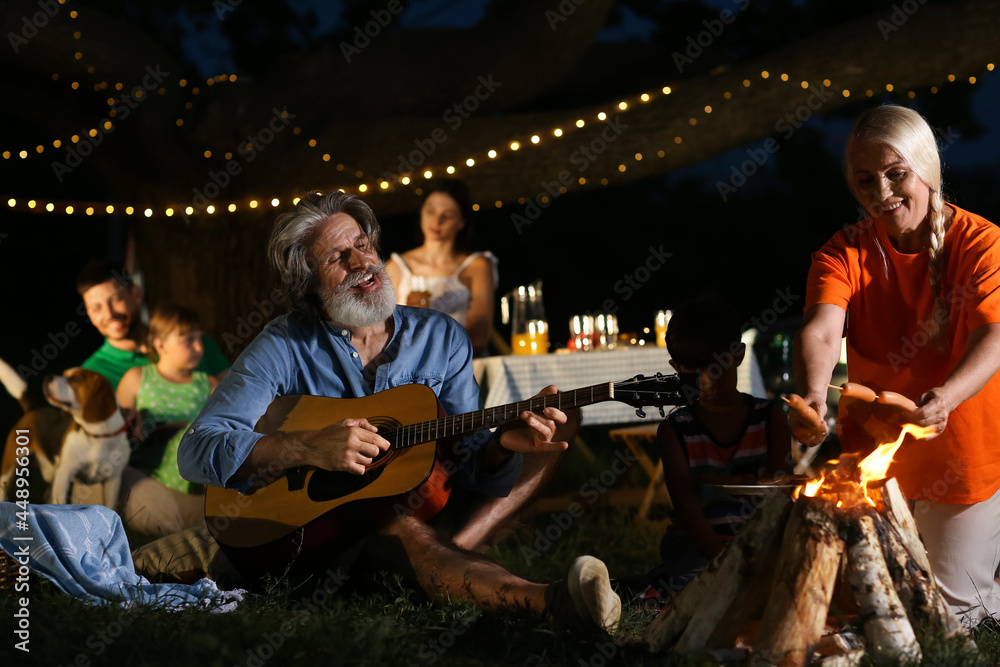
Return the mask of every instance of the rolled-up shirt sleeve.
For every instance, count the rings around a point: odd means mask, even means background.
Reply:
[[[232,482],[232,477],[245,461],[262,434],[254,432],[254,426],[276,396],[285,395],[289,376],[290,357],[285,339],[277,336],[258,336],[239,358],[211,395],[204,408],[188,429],[180,442],[178,453],[178,466],[182,477],[193,482],[229,488],[244,492],[253,484],[253,478]]]

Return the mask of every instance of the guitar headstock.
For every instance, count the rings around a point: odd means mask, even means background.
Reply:
[[[667,375],[657,373],[653,376],[638,375],[628,380],[613,383],[614,400],[625,403],[635,408],[638,416],[644,417],[645,415],[641,408],[648,406],[659,407],[668,406],[685,405],[697,400],[699,393],[697,388],[687,384],[683,384],[677,374]]]

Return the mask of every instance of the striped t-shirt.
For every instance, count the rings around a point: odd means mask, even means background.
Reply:
[[[767,473],[767,455],[769,423],[773,408],[773,401],[741,394],[751,405],[744,428],[739,436],[728,442],[721,442],[715,439],[688,406],[672,411],[668,418],[687,457],[689,467],[701,500],[704,514],[716,532],[725,535],[732,535],[748,520],[754,509],[753,505],[745,500],[738,500],[721,492],[716,488],[698,483],[699,478],[706,473],[733,475],[751,475],[759,479]]]

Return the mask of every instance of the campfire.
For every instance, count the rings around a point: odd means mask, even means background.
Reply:
[[[873,657],[920,660],[921,650],[916,634],[958,639],[970,653],[977,649],[958,620],[951,615],[936,585],[912,516],[895,480],[885,478],[893,455],[907,434],[926,439],[935,430],[906,424],[897,441],[882,445],[864,460],[848,456],[830,463],[820,476],[797,488],[791,497],[778,493],[766,497],[737,538],[676,596],[647,629],[645,639],[652,651],[749,650],[751,665],[855,665],[866,652]]]

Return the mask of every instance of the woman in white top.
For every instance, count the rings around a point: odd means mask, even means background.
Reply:
[[[486,354],[493,322],[497,276],[496,259],[490,252],[468,252],[471,235],[471,199],[467,188],[460,180],[447,179],[432,183],[426,188],[420,211],[421,245],[400,255],[393,252],[386,268],[397,290],[397,303],[404,305],[429,307],[449,314],[467,329],[476,357]]]

